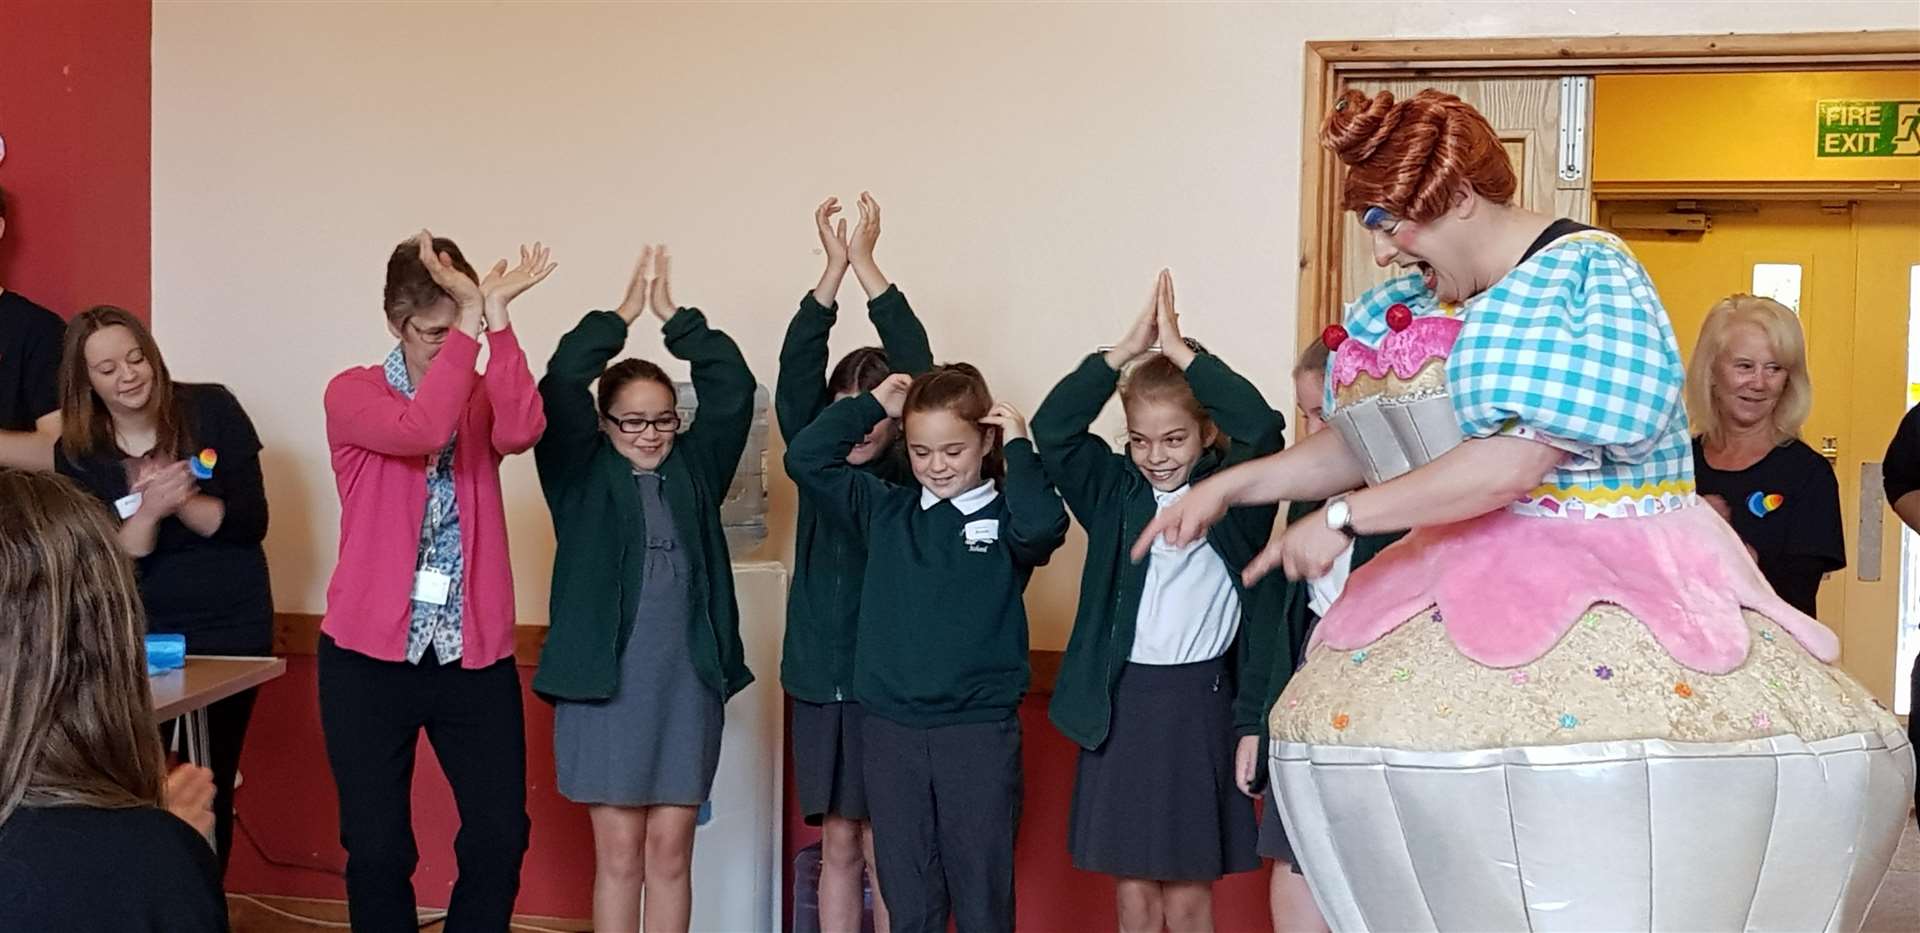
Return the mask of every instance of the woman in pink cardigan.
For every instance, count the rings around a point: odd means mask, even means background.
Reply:
[[[351,368],[332,379],[325,394],[327,435],[342,508],[338,561],[332,577],[318,654],[320,708],[328,758],[338,790],[351,924],[361,933],[410,933],[418,928],[411,880],[418,857],[411,829],[410,786],[418,734],[424,729],[453,791],[462,824],[455,841],[458,870],[445,928],[451,932],[507,930],[528,840],[521,692],[513,655],[514,598],[498,469],[504,457],[531,449],[546,427],[540,398],[507,314],[509,302],[553,271],[543,247],[523,248],[517,267],[502,260],[481,280],[453,242],[424,232],[397,247],[388,261],[384,303],[388,329],[399,341],[382,365]],[[483,328],[490,357],[484,375],[475,371]]]

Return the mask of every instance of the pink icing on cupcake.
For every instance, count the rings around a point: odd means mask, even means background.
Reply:
[[[1434,315],[1414,318],[1406,329],[1388,332],[1377,348],[1367,346],[1356,339],[1344,340],[1334,355],[1333,376],[1335,389],[1351,385],[1362,373],[1377,379],[1386,377],[1389,372],[1401,379],[1411,379],[1430,361],[1447,357],[1463,323],[1459,318]]]

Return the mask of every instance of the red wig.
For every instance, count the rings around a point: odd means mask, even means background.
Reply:
[[[1356,212],[1378,205],[1398,217],[1417,222],[1433,221],[1450,209],[1454,194],[1465,186],[1492,203],[1511,204],[1517,185],[1514,169],[1494,129],[1482,114],[1454,95],[1428,88],[1399,103],[1385,90],[1370,98],[1351,87],[1338,99],[1320,131],[1320,142],[1349,166],[1343,189],[1343,207]]]

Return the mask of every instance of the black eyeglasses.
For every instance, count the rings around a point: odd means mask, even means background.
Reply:
[[[651,419],[636,416],[618,419],[608,418],[623,434],[642,434],[649,428],[660,434],[671,434],[677,432],[681,424],[681,419],[676,413]]]

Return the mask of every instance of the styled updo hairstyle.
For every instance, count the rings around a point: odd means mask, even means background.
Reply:
[[[903,417],[917,412],[946,411],[961,420],[977,425],[992,435],[990,448],[983,459],[981,475],[997,483],[1003,482],[1006,474],[1003,438],[997,428],[979,423],[994,407],[993,397],[983,376],[977,368],[967,363],[951,363],[938,366],[914,379],[904,401],[902,409]]]
[[[1343,209],[1357,212],[1376,205],[1402,219],[1426,223],[1443,215],[1452,205],[1454,194],[1464,185],[1489,202],[1511,204],[1518,184],[1511,162],[1494,129],[1482,114],[1459,98],[1430,88],[1398,103],[1388,90],[1370,97],[1351,87],[1336,101],[1321,129],[1320,142],[1348,166],[1343,189]]]
[[[1130,363],[1122,372],[1118,387],[1123,406],[1130,406],[1136,402],[1162,402],[1180,406],[1199,423],[1203,435],[1211,429],[1213,435],[1212,448],[1224,452],[1231,443],[1230,438],[1214,424],[1204,406],[1198,401],[1184,371],[1163,353],[1154,353]],[[1188,347],[1197,353],[1207,353],[1205,347],[1192,338],[1182,338]]]

